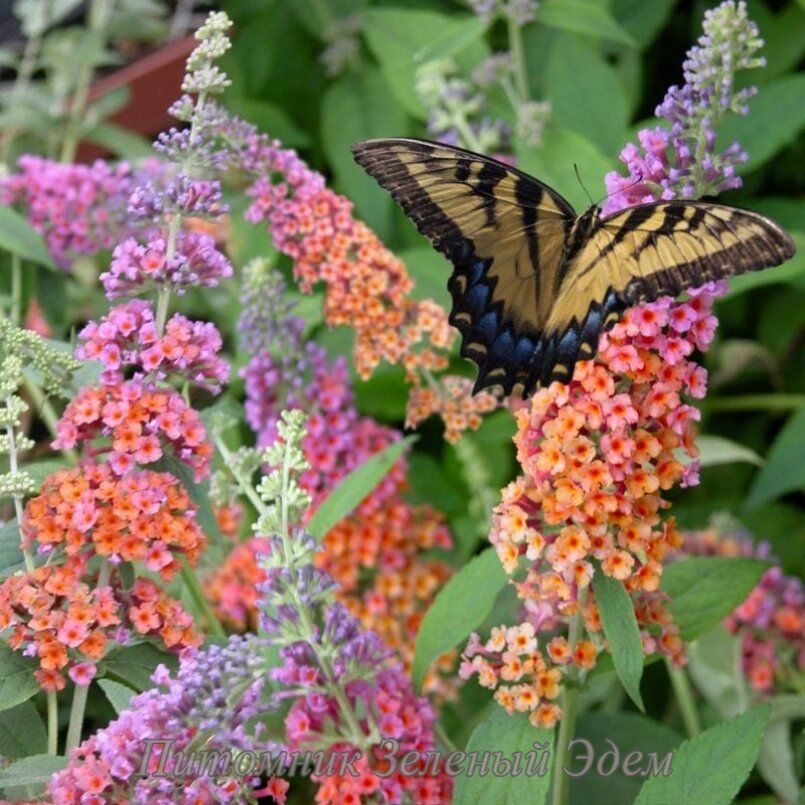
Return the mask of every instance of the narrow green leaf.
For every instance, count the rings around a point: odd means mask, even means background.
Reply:
[[[178,479],[186,489],[190,498],[197,507],[196,520],[201,528],[207,536],[214,539],[220,537],[220,530],[210,503],[207,482],[197,483],[194,479],[192,469],[173,455],[165,454],[151,466],[155,471],[168,472]]]
[[[598,568],[594,576],[593,585],[605,636],[609,642],[614,664],[617,674],[627,693],[640,709],[644,710],[640,689],[643,667],[643,656],[642,643],[632,601],[622,582],[606,575]]]
[[[791,723],[786,720],[777,720],[769,723],[765,731],[757,762],[758,771],[767,783],[784,802],[796,802],[799,794],[800,786],[797,776],[797,769],[791,739]]]
[[[308,523],[307,530],[315,539],[320,540],[338,522],[352,512],[381,481],[388,473],[411,444],[416,440],[417,436],[410,436],[400,441],[395,442],[375,454],[350,472],[330,493],[321,503]]]
[[[758,755],[764,730],[769,717],[770,706],[764,703],[731,720],[710,728],[692,740],[685,741],[673,755],[671,775],[667,776],[658,775],[648,779],[641,788],[634,805],[662,805],[666,803],[706,803],[710,805],[729,805],[750,772]]]
[[[603,5],[592,0],[543,0],[537,12],[537,21],[544,25],[572,32],[614,41],[633,47],[637,44],[632,37],[611,15]]]
[[[469,636],[491,613],[496,598],[507,582],[507,577],[493,548],[489,548],[473,559],[451,578],[438,594],[426,613],[417,636],[412,671],[412,678],[415,685],[419,686],[427,670],[433,661]]]
[[[670,564],[663,572],[661,589],[671,597],[670,612],[684,640],[692,640],[708,631],[743,602],[759,581],[770,563],[758,559],[738,557],[695,557]]]
[[[33,702],[25,701],[11,708],[0,711],[0,755],[11,760],[45,752],[47,747],[47,734],[41,718]]]
[[[728,463],[743,462],[751,463],[761,467],[764,462],[763,458],[750,448],[728,439],[716,435],[702,434],[697,438],[697,445],[700,451],[699,460],[702,467]]]
[[[122,158],[131,160],[143,158],[153,155],[153,149],[151,143],[145,138],[141,136],[110,122],[103,122],[95,125],[85,134],[85,139],[110,151],[115,155]]]
[[[39,691],[39,686],[33,674],[38,666],[36,662],[21,656],[19,652],[14,652],[5,642],[0,642],[0,711],[11,708],[29,699]]]
[[[473,803],[494,803],[498,805],[539,805],[546,802],[551,782],[550,772],[540,774],[540,760],[547,758],[546,767],[550,771],[554,736],[553,730],[539,729],[532,726],[524,714],[517,713],[510,715],[498,707],[492,714],[475,728],[467,744],[466,752],[471,758],[475,752],[478,758],[488,758],[488,772],[482,775],[477,769],[470,775],[469,763],[465,762],[462,772],[455,779],[454,802],[458,805],[469,805]],[[529,752],[533,758],[532,767],[536,772],[528,776]],[[510,770],[503,773],[495,772],[495,766]],[[519,767],[520,773],[513,773]]]
[[[173,671],[178,667],[178,660],[176,655],[160,651],[150,644],[145,643],[113,649],[100,663],[100,671],[103,675],[122,681],[138,692],[154,687],[151,677],[158,664],[163,664]]]
[[[805,487],[805,452],[803,448],[805,441],[805,406],[791,416],[774,441],[769,451],[765,466],[755,478],[746,501],[746,508],[751,509],[785,494]]]
[[[0,206],[0,249],[4,250],[54,270],[58,270],[41,235],[30,225],[25,217],[9,207]]]
[[[67,765],[68,759],[62,756],[53,756],[40,754],[17,760],[0,770],[0,788],[8,788],[22,786],[33,786],[46,784],[54,773],[59,771]]]
[[[130,687],[110,679],[98,679],[98,685],[103,691],[106,697],[114,709],[118,714],[129,706],[131,699],[137,692]]]

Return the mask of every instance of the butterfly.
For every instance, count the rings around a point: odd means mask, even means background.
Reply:
[[[794,255],[794,240],[774,222],[755,212],[708,202],[680,200],[641,204],[605,218],[595,204],[579,215],[562,196],[536,178],[492,158],[463,149],[418,139],[393,138],[362,141],[351,148],[356,161],[387,190],[417,227],[455,267],[447,285],[453,300],[449,321],[462,335],[461,355],[477,363],[478,374],[473,393],[490,386],[501,385],[504,394],[521,393],[523,397],[555,380],[570,382],[576,362],[594,357],[600,334],[611,328],[629,306],[682,292],[712,280],[778,265]]]

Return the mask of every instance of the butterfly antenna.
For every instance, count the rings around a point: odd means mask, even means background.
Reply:
[[[589,200],[592,207],[595,203],[592,198],[587,189],[584,185],[580,175],[578,164],[574,162],[574,168],[577,179]]]

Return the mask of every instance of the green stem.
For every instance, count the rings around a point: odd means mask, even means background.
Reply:
[[[157,307],[155,323],[158,338],[163,336],[166,323],[171,295],[171,288],[166,286],[160,289],[157,302]],[[171,239],[171,232],[169,232],[168,248],[175,242],[175,233]],[[169,251],[173,251],[172,247]]]
[[[508,34],[510,51],[512,56],[515,80],[520,103],[526,103],[530,98],[521,27],[512,19],[508,18]]]
[[[694,698],[693,692],[687,674],[683,668],[675,668],[666,658],[666,666],[681,713],[686,732],[689,738],[695,737],[701,733],[701,725]]]
[[[18,495],[13,495],[13,501],[20,537],[20,542],[27,572],[32,573],[35,568],[33,557],[25,546],[25,542],[22,530],[23,516],[22,497]],[[19,474],[18,454],[15,427],[13,423],[9,423],[6,428],[9,450],[9,468],[11,476],[13,477]],[[6,405],[10,410],[13,405],[13,401],[11,397],[6,397]]]
[[[466,118],[463,114],[453,113],[451,121],[461,136],[466,147],[477,152],[479,152],[483,150],[480,142],[473,132]]]
[[[741,411],[764,410],[782,411],[797,409],[805,406],[805,394],[771,394],[739,395],[721,398],[711,398],[702,402],[702,406],[705,410],[724,411]]]
[[[47,691],[47,713],[48,731],[47,754],[53,756],[57,756],[58,742],[58,715],[57,696],[55,691]]]
[[[439,721],[435,721],[433,725],[433,730],[436,737],[448,753],[458,752],[458,748],[446,733],[444,729]]]
[[[60,156],[60,161],[66,163],[73,161],[79,143],[81,132],[81,126],[87,107],[93,72],[92,62],[85,64],[81,69],[76,80],[75,88],[69,110]],[[107,25],[113,9],[115,0],[93,0],[89,13],[90,31],[101,37]]]
[[[228,471],[234,478],[242,493],[247,497],[254,507],[257,512],[261,514],[265,512],[265,507],[264,503],[253,487],[251,480],[242,473],[233,460],[232,454],[220,435],[216,434],[214,437],[214,442],[219,453],[223,459]]]
[[[204,593],[194,569],[190,566],[185,557],[182,557],[182,563],[181,576],[186,585],[194,602],[203,615],[209,632],[220,637],[225,637],[226,633],[216,616],[209,602]]]
[[[40,387],[29,378],[26,375],[23,379],[24,387],[35,405],[42,420],[46,426],[50,434],[55,438],[57,437],[57,427],[58,417],[52,405]],[[73,448],[63,448],[60,452],[70,463],[77,464],[79,459],[78,453]]]
[[[19,327],[22,320],[22,273],[21,260],[19,254],[11,253],[11,313],[10,318],[13,325]]]
[[[72,703],[65,747],[65,754],[69,756],[70,752],[79,745],[81,737],[87,698],[90,684],[84,685],[75,685]]]
[[[569,777],[564,771],[567,756],[568,746],[573,737],[577,712],[577,688],[571,686],[566,683],[563,688],[562,695],[562,717],[560,723],[554,751],[554,761],[551,805],[567,805],[569,798]],[[578,604],[577,611],[570,622],[568,641],[571,651],[580,638],[583,625],[583,608],[586,597],[586,588],[578,590]]]

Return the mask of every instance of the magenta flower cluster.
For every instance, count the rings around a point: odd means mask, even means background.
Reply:
[[[25,155],[18,160],[18,172],[0,180],[0,204],[19,206],[32,225],[43,237],[56,263],[66,270],[78,255],[91,255],[110,249],[132,230],[127,215],[127,200],[139,178],[124,161],[116,165],[99,160],[91,165],[63,164],[33,155]],[[149,162],[142,170],[146,173],[156,171],[155,165]]]
[[[125,366],[135,370],[135,378],[146,376],[160,380],[175,374],[216,394],[229,375],[229,366],[218,354],[222,347],[222,339],[216,327],[211,323],[191,320],[180,314],[174,314],[167,322],[162,336],[158,336],[152,304],[146,300],[136,299],[113,308],[97,322],[88,323],[79,334],[80,343],[76,352],[78,359],[100,361],[103,366],[101,381],[107,385],[123,381]]]

